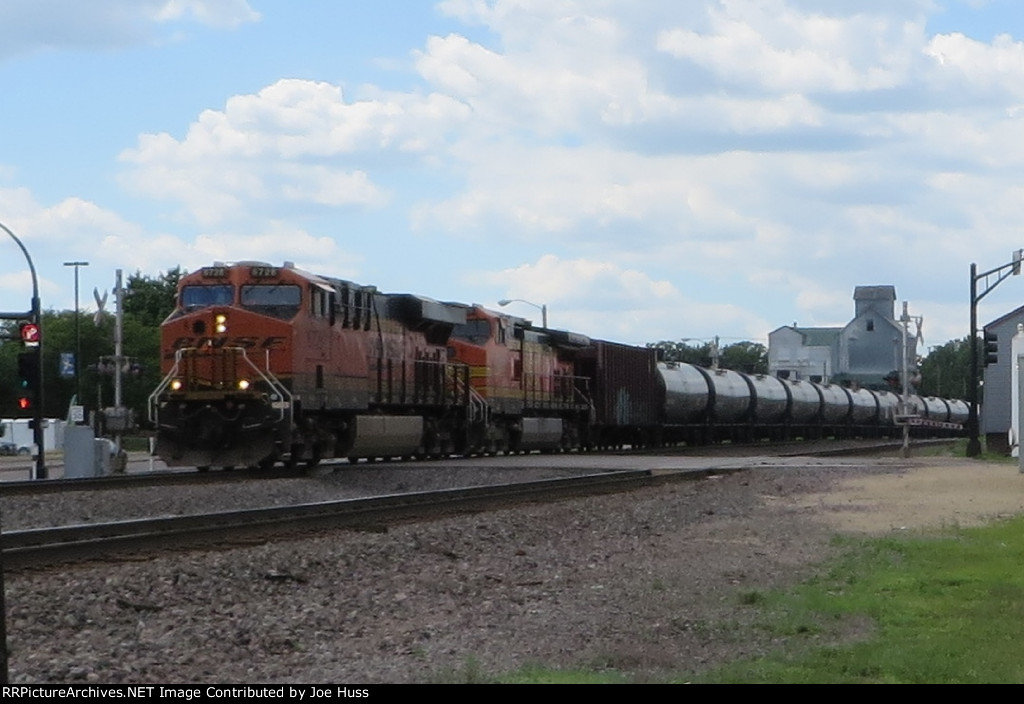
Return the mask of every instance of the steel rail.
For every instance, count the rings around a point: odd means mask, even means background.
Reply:
[[[182,548],[211,543],[232,545],[257,539],[267,540],[284,532],[313,526],[348,527],[367,526],[375,528],[383,524],[443,513],[481,510],[490,506],[627,490],[655,482],[651,470],[632,470],[517,483],[331,501],[203,514],[147,518],[112,522],[19,530],[4,532],[2,550],[4,563],[9,567],[59,563],[92,559],[112,559],[145,549]]]

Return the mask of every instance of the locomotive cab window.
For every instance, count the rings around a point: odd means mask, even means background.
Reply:
[[[180,296],[180,306],[186,310],[194,310],[206,307],[221,305],[232,305],[234,301],[234,286],[227,284],[221,285],[190,285],[182,288]]]
[[[297,285],[278,285],[247,285],[241,287],[241,306],[247,310],[281,319],[291,319],[300,311],[302,297],[301,290]]]
[[[452,337],[470,342],[477,345],[481,345],[487,342],[491,336],[491,332],[490,321],[484,320],[474,319],[455,326],[452,332]]]

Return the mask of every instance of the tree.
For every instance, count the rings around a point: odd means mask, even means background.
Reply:
[[[750,374],[768,374],[768,354],[766,346],[760,343],[748,341],[744,341],[725,346],[721,351],[720,366],[724,368],[739,371]]]
[[[768,372],[767,348],[763,344],[749,341],[744,341],[728,345],[720,349],[718,363],[721,368],[755,374],[764,374]],[[684,339],[680,341],[660,341],[656,343],[648,343],[646,347],[660,349],[663,361],[687,363],[705,367],[712,367],[713,350],[714,344],[706,341],[698,346],[689,345]]]
[[[152,279],[138,272],[129,277],[126,286],[127,294],[124,300],[124,311],[126,316],[131,316],[144,325],[158,328],[175,307],[177,289],[182,273],[180,267],[174,267]]]
[[[660,350],[660,357],[663,361],[684,363],[707,367],[711,366],[712,356],[711,352],[712,346],[710,342],[704,343],[698,346],[689,345],[686,341],[660,341],[655,343],[647,343],[646,347]]]
[[[918,389],[922,395],[949,398],[967,398],[970,381],[970,339],[966,337],[961,339],[953,340],[933,349],[922,361],[920,365],[921,382]],[[979,344],[979,357],[983,357],[979,364],[979,368],[984,367],[983,360],[984,351]]]

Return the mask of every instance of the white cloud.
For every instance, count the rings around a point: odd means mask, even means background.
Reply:
[[[358,218],[361,233],[408,216],[420,237],[387,231],[410,258],[473,240],[473,247],[519,245],[528,264],[473,279],[479,285],[500,286],[509,295],[543,299],[599,335],[605,309],[620,312],[611,323],[634,332],[644,323],[663,330],[673,320],[679,332],[727,333],[722,326],[773,329],[796,315],[817,325],[848,320],[852,285],[891,282],[910,298],[962,276],[968,260],[1003,260],[1018,236],[1021,192],[1024,43],[1005,34],[987,43],[954,32],[928,37],[931,0],[817,3],[797,0],[670,2],[591,0],[446,0],[439,9],[468,29],[425,38],[410,55],[415,86],[402,93],[374,85],[343,92],[338,84],[295,78],[278,80],[253,93],[226,97],[222,109],[207,110],[173,133],[145,134],[121,155],[124,185],[135,194],[170,202],[192,218],[204,235],[184,238],[167,235],[130,249],[139,258],[173,257],[195,263],[217,258],[303,259],[348,258],[308,223],[315,214]],[[158,20],[197,21],[224,27],[256,18],[248,5],[160,1],[126,16],[150,31]],[[111,246],[129,247],[131,228],[87,200],[52,207],[53,229],[91,220],[112,235]],[[940,316],[955,293],[941,292],[926,296]],[[372,237],[364,237],[364,255],[372,261]],[[474,266],[468,255],[445,266]]]
[[[959,74],[964,85],[974,90],[981,88],[996,89],[1015,96],[1019,100],[1024,92],[1021,82],[1024,77],[1024,42],[1015,41],[1008,34],[1001,34],[988,44],[969,38],[959,33],[937,35],[930,40],[923,51],[938,62],[944,74],[951,77]]]
[[[607,303],[617,301],[625,304],[648,300],[666,299],[679,294],[668,281],[654,281],[640,271],[625,269],[606,261],[582,259],[564,260],[554,255],[543,255],[535,264],[526,264],[496,272],[480,272],[479,277],[491,283],[506,286],[509,299],[519,297],[537,299],[546,302],[576,302],[598,298]]]
[[[46,49],[69,50],[121,48],[155,41],[158,37],[156,30],[162,25],[178,25],[183,21],[193,21],[208,26],[231,29],[241,24],[256,21],[261,17],[245,0],[88,0],[5,0],[0,5],[0,25],[3,29],[5,41],[0,46],[0,60],[12,56]]]
[[[246,0],[164,0],[162,4],[158,3],[153,16],[161,22],[176,21],[186,17],[191,17],[202,24],[215,27],[234,28],[244,23],[259,21],[260,13],[253,10]]]
[[[867,12],[848,15],[829,15],[825,6],[818,12],[801,12],[783,0],[753,3],[725,1],[708,4],[709,30],[699,31],[684,27],[674,27],[659,34],[657,47],[675,57],[691,61],[728,82],[785,93],[814,91],[835,92],[874,90],[892,88],[903,83],[913,63],[913,52],[908,50],[923,36],[924,16],[907,16],[896,10],[891,15]]]
[[[210,225],[242,217],[255,208],[265,213],[284,200],[322,205],[380,207],[389,196],[358,163],[375,161],[387,152],[403,160],[420,160],[422,153],[443,144],[447,130],[466,116],[464,105],[440,95],[405,95],[346,103],[340,88],[328,83],[285,78],[254,94],[231,97],[222,111],[205,110],[180,141],[166,133],[141,135],[136,148],[122,152],[121,161],[132,165],[123,180],[127,187],[143,195],[180,201],[199,223]]]
[[[549,324],[553,327],[578,330],[587,334],[639,344],[665,339],[677,339],[702,329],[710,337],[724,330],[737,331],[753,336],[759,335],[767,322],[736,304],[703,302],[687,298],[671,281],[654,279],[645,272],[602,260],[577,258],[568,260],[548,253],[534,262],[496,271],[475,272],[467,277],[473,284],[497,287],[504,291],[504,298],[525,300],[548,307]],[[539,319],[539,312],[527,305],[510,305],[507,310],[523,317]]]
[[[288,259],[315,271],[323,270],[325,261],[330,261],[331,274],[354,277],[358,272],[362,256],[345,250],[329,237],[315,236],[293,225],[271,221],[263,222],[258,229],[245,232],[211,231],[190,238],[168,233],[150,232],[93,203],[77,198],[69,198],[51,206],[44,206],[25,188],[0,189],[0,213],[4,214],[3,223],[22,241],[34,263],[44,307],[71,308],[62,262],[73,259],[88,261],[90,266],[82,270],[83,276],[95,279],[100,273],[120,268],[129,273],[137,270],[150,274],[177,266],[192,271],[213,261],[261,260],[278,264]],[[0,310],[18,310],[31,291],[31,278],[26,262],[5,233],[0,232]]]

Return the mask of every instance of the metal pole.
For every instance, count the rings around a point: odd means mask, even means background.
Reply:
[[[970,380],[968,391],[969,410],[968,423],[968,442],[966,452],[967,457],[978,457],[981,453],[979,434],[978,405],[978,381],[979,374],[978,361],[977,318],[977,263],[971,263],[970,270]]]
[[[902,393],[901,403],[904,420],[903,425],[902,446],[901,455],[904,459],[910,456],[909,442],[909,414],[910,416],[908,367],[907,350],[907,339],[908,325],[910,318],[908,312],[908,303],[904,300],[901,320],[901,365]]]
[[[64,266],[69,266],[74,267],[74,294],[75,308],[74,331],[76,344],[75,359],[75,381],[76,403],[82,404],[81,379],[81,348],[80,325],[79,282],[79,268],[82,266],[88,266],[89,262],[77,261],[72,262],[64,262]]]
[[[123,405],[123,390],[122,367],[124,359],[123,354],[123,304],[122,269],[116,269],[115,293],[116,310],[115,323],[115,331],[114,412],[117,418],[116,422],[118,430],[114,433],[114,439],[117,456],[117,463],[115,471],[120,472],[124,471],[125,467],[122,463],[123,455],[122,445],[123,441],[122,430],[124,426],[125,416]]]
[[[122,375],[121,371],[122,355],[123,322],[122,307],[122,269],[116,269],[115,296],[116,310],[115,323],[115,368],[114,407],[119,411],[122,404]]]
[[[43,404],[44,400],[43,385],[42,344],[43,334],[41,316],[41,309],[37,276],[33,261],[24,245],[12,231],[0,222],[0,227],[11,237],[22,252],[28,264],[31,276],[33,291],[30,316],[32,322],[38,327],[40,340],[39,344],[35,349],[38,373],[35,382],[33,418],[33,442],[36,446],[37,450],[33,479],[47,479],[47,472],[45,462],[43,427]]]
[[[1019,472],[1024,473],[1024,448],[1021,447],[1020,429],[1024,426],[1024,372],[1024,355],[1013,355],[1012,363],[1017,365],[1018,375],[1017,381],[1018,387],[1018,425],[1016,429],[1016,440],[1018,448],[1018,464]]]

